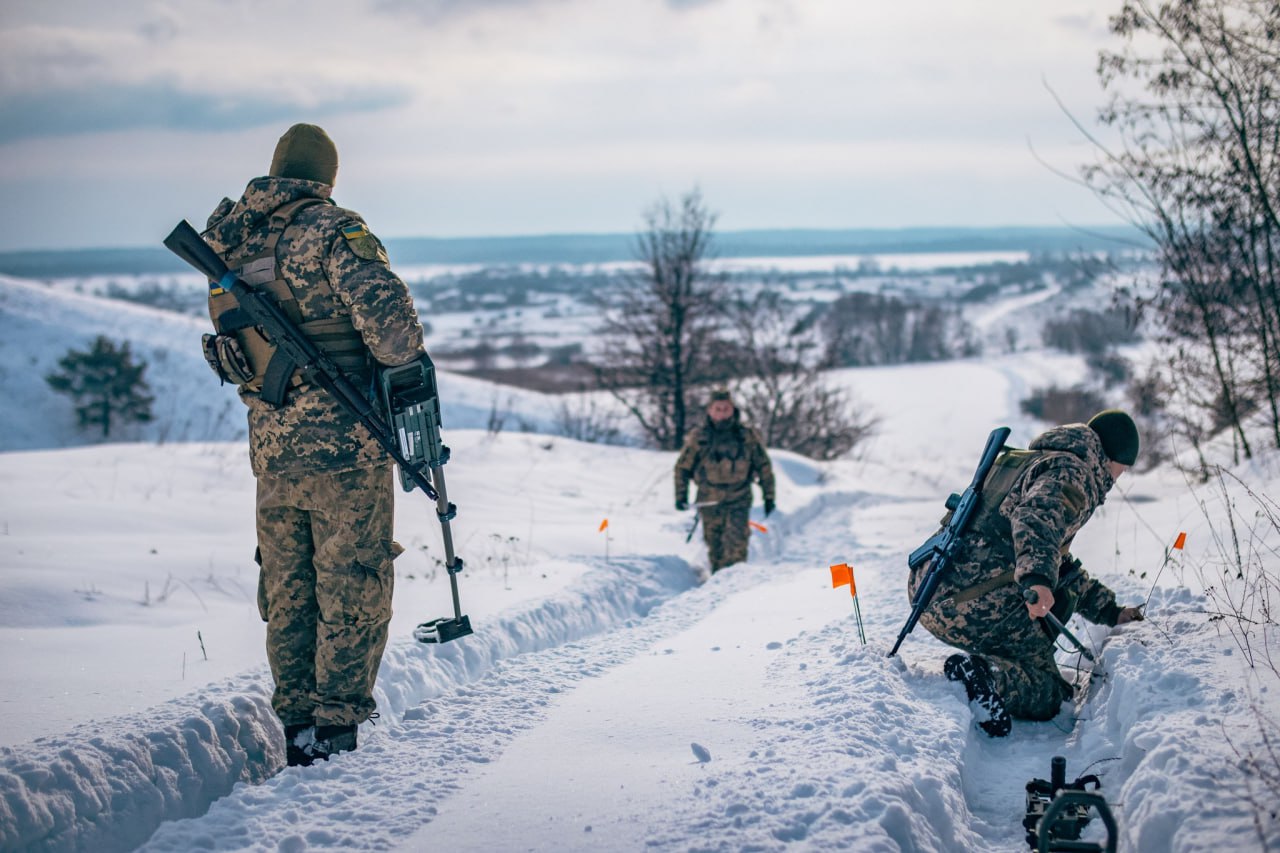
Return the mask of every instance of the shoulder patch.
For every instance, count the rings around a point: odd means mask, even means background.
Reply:
[[[361,259],[388,263],[389,259],[381,243],[367,228],[362,222],[342,228],[342,233],[353,253]]]

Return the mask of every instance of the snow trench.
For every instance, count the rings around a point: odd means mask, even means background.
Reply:
[[[151,710],[73,729],[65,735],[40,739],[21,747],[0,749],[0,850],[84,851],[130,850],[145,842],[164,821],[199,816],[240,782],[256,784],[276,774],[284,764],[282,731],[270,706],[271,680],[264,668]],[[596,561],[574,586],[531,607],[478,627],[475,635],[440,647],[406,640],[394,641],[383,656],[376,694],[380,714],[397,721],[409,709],[449,689],[473,680],[504,659],[568,643],[644,617],[657,605],[696,584],[696,575],[684,560],[669,556]]]

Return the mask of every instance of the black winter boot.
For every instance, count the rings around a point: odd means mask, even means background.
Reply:
[[[949,657],[944,664],[944,674],[949,680],[960,682],[964,685],[969,702],[978,706],[987,718],[978,721],[979,727],[991,737],[1004,737],[1011,733],[1012,721],[1003,701],[996,691],[988,662],[981,657],[956,654]]]
[[[357,748],[357,735],[358,725],[317,725],[315,729],[315,738],[313,743],[307,748],[308,754],[312,761],[317,760],[327,760],[332,755],[342,752],[352,751]]]
[[[307,749],[315,740],[314,723],[308,723],[292,724],[284,726],[287,766],[310,766],[313,760]]]

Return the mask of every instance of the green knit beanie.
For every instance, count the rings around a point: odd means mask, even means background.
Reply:
[[[1139,435],[1133,419],[1126,413],[1117,409],[1110,409],[1097,413],[1087,424],[1100,438],[1104,452],[1109,460],[1129,466],[1133,465],[1136,460],[1139,449]]]
[[[309,180],[333,186],[338,168],[338,156],[335,144],[323,129],[315,125],[299,123],[289,128],[280,138],[275,149],[269,172],[269,176]]]
[[[733,402],[730,392],[727,388],[717,388],[712,391],[710,395],[709,404],[718,401],[727,401],[731,403]]]

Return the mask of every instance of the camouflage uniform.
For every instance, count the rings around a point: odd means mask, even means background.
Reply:
[[[259,608],[268,626],[268,658],[277,684],[272,704],[284,724],[353,725],[367,719],[374,708],[372,692],[390,621],[394,558],[401,549],[392,541],[393,483],[385,453],[367,431],[322,388],[304,385],[292,389],[282,405],[274,408],[253,391],[240,390],[248,411],[252,470],[258,479],[257,524],[260,563]],[[211,216],[204,238],[233,269],[266,246],[270,213],[303,197],[323,200],[299,210],[275,246],[279,275],[294,292],[302,322],[348,317],[369,352],[368,369],[356,382],[367,382],[374,361],[387,365],[405,364],[424,355],[422,329],[406,286],[389,268],[385,251],[357,214],[329,202],[330,185],[303,179],[264,177],[252,181],[239,201],[224,200]]]
[[[677,502],[686,501],[691,478],[697,485],[697,503],[716,503],[699,509],[712,572],[747,559],[749,532],[748,519],[752,501],[751,482],[759,481],[766,504],[772,504],[775,499],[775,482],[769,457],[756,430],[741,423],[736,410],[729,420],[715,422],[709,417],[689,433],[675,466],[675,489]]]
[[[1081,423],[1054,428],[1035,439],[1027,450],[1002,453],[987,480],[987,500],[972,521],[951,570],[942,579],[930,606],[923,612],[919,623],[942,641],[988,660],[996,689],[1012,716],[1037,720],[1052,719],[1072,693],[1072,687],[1060,674],[1054,659],[1055,635],[1043,620],[1030,618],[1021,591],[1033,585],[1044,585],[1054,592],[1053,612],[1064,624],[1075,611],[1091,622],[1114,626],[1121,611],[1111,590],[1091,577],[1068,552],[1073,538],[1102,502],[1113,483],[1098,435]],[[990,487],[1006,465],[1013,480],[1003,497]],[[913,597],[927,567],[925,563],[910,574],[909,592]]]

